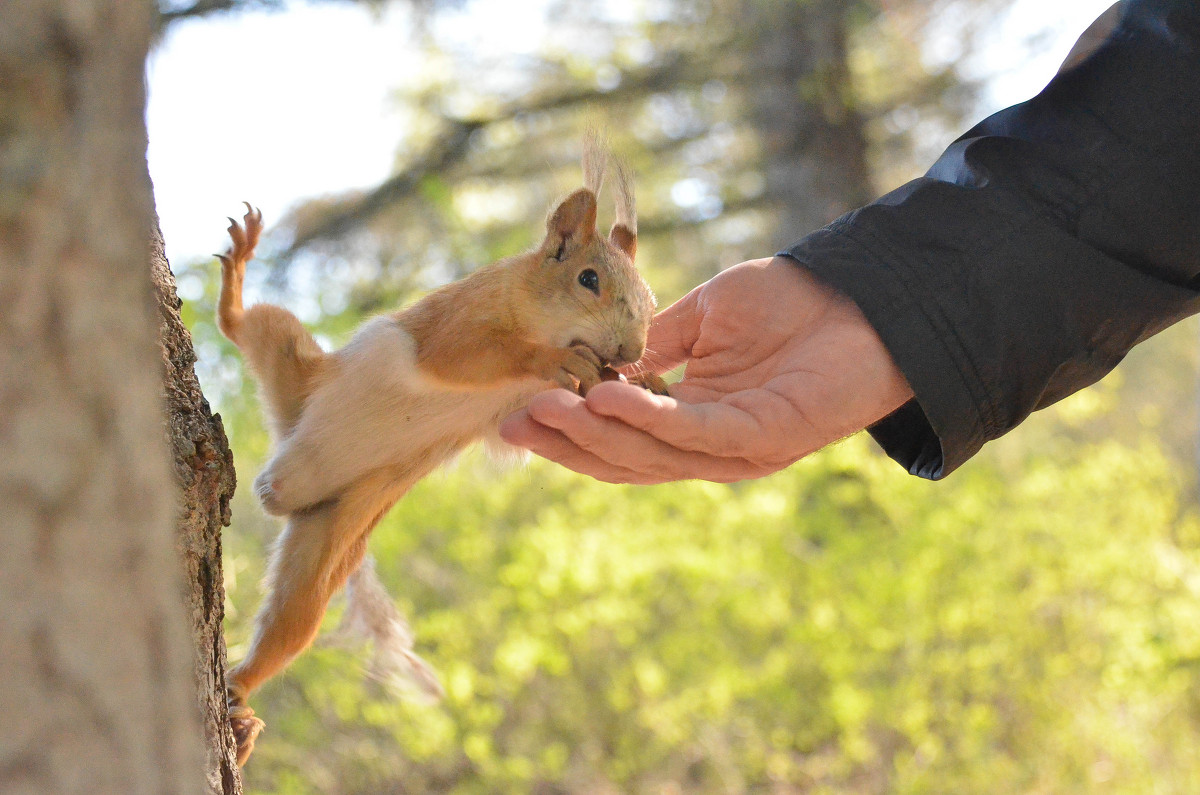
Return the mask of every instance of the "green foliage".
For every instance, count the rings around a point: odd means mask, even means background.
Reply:
[[[252,791],[265,793],[448,792],[1188,792],[1200,787],[1200,629],[1200,521],[1179,506],[1178,481],[1157,449],[1104,442],[1055,458],[1027,456],[1016,466],[981,460],[938,486],[909,479],[856,438],[767,480],[735,486],[689,483],[652,488],[607,487],[540,462],[504,474],[476,456],[418,486],[378,530],[372,545],[382,574],[413,622],[420,651],[442,674],[448,697],[438,706],[403,700],[361,680],[361,664],[341,649],[318,648],[265,690],[256,705],[270,725],[247,777]]]

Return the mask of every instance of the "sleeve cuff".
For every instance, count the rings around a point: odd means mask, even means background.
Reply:
[[[933,480],[943,478],[975,454],[990,436],[982,408],[989,404],[977,377],[971,376],[970,363],[961,347],[953,344],[954,332],[929,291],[909,290],[899,270],[889,264],[889,257],[879,254],[842,231],[837,223],[805,238],[778,254],[791,258],[822,281],[853,300],[874,327],[913,390],[915,399],[867,430],[888,455],[914,475]]]

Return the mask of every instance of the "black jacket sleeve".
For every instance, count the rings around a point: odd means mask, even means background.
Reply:
[[[990,440],[1012,429],[1030,414],[1102,378],[1137,343],[1200,308],[1200,4],[1192,0],[1126,0],[1116,29],[1096,53],[1058,75],[1036,98],[991,116],[953,143],[925,175],[781,251],[856,301],[880,335],[912,387],[916,399],[869,430],[890,455],[916,475],[937,479],[951,472]]]

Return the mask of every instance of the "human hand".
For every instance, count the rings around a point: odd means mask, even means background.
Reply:
[[[604,382],[592,388],[584,399],[561,388],[542,392],[501,424],[502,438],[579,472],[607,482],[647,484],[686,479],[730,482],[769,475],[814,451],[882,419],[913,397],[910,388],[876,333],[853,302],[823,284],[792,260],[780,257],[746,262],[720,273],[659,314],[650,328],[646,354],[639,364],[659,374],[686,362],[684,375],[665,398],[621,382]]]

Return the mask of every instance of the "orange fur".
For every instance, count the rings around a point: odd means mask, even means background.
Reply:
[[[630,364],[642,356],[655,298],[631,263],[637,240],[632,195],[625,171],[618,170],[617,222],[608,238],[596,232],[596,197],[607,156],[591,141],[585,155],[589,186],[570,194],[547,219],[545,240],[535,250],[496,263],[431,293],[404,310],[366,321],[343,349],[326,354],[293,314],[280,307],[263,304],[242,308],[244,272],[262,229],[261,215],[247,205],[244,226],[230,219],[231,250],[222,257],[222,287],[217,315],[221,331],[239,347],[259,382],[276,443],[274,455],[254,482],[265,510],[287,519],[272,554],[264,600],[247,657],[229,672],[230,715],[239,744],[239,764],[246,760],[263,725],[246,703],[247,696],[312,643],[330,597],[360,564],[371,529],[414,483],[472,442],[494,438],[500,421],[539,391],[556,385],[585,392],[599,381],[605,364]]]

